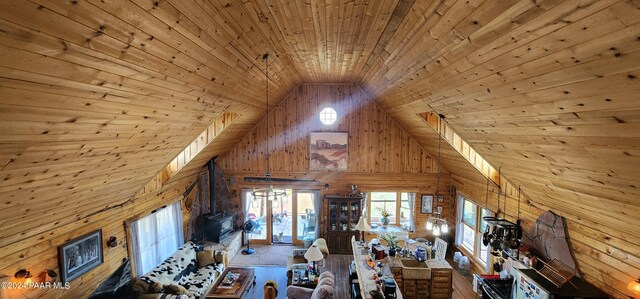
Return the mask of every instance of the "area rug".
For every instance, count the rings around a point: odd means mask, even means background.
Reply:
[[[239,252],[231,259],[230,266],[277,266],[286,267],[287,265],[288,257],[292,255],[292,250],[299,247],[288,245],[261,245],[259,244],[250,246],[257,251],[251,255],[245,255]]]

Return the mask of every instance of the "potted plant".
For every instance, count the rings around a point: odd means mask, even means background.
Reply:
[[[379,208],[381,217],[380,220],[383,228],[385,228],[387,227],[389,223],[389,218],[387,217],[391,216],[391,214],[387,209],[386,211],[386,207],[382,207],[384,208]]]
[[[379,237],[383,240],[387,242],[387,246],[389,247],[389,256],[395,257],[396,250],[398,247],[398,241],[396,240],[397,236],[396,235],[386,234]]]

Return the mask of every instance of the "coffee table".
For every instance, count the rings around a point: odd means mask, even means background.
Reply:
[[[217,280],[211,290],[205,298],[215,298],[238,299],[243,298],[249,289],[256,284],[254,269],[250,268],[232,267],[228,267]],[[224,277],[230,272],[234,274],[239,274],[239,276],[235,282],[229,286],[220,285]]]
[[[307,271],[301,270],[291,270],[293,271],[290,285],[299,286],[309,288],[315,288],[317,285],[317,278],[316,276],[314,280],[311,280],[309,276]]]

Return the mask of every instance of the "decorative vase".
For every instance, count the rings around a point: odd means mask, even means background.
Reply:
[[[388,217],[382,217],[381,219],[381,223],[383,228],[387,228],[388,224],[389,224],[389,220]]]

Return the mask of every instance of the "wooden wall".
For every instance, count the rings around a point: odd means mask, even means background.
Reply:
[[[381,106],[430,152],[434,152],[431,146],[437,138],[415,114],[432,111],[443,114],[446,120],[478,152],[516,185],[521,185],[530,211],[525,217],[532,222],[542,210],[550,210],[566,218],[580,270],[588,281],[597,285],[616,298],[632,296],[625,286],[640,275],[640,250],[637,229],[640,225],[640,205],[638,189],[640,161],[638,157],[640,106],[637,95],[640,90],[640,60],[638,56],[640,29],[640,4],[636,1],[450,1],[451,5],[426,18],[420,13],[406,15],[402,22],[402,38],[393,38],[384,48],[389,53],[402,53],[379,58],[393,67],[379,67],[376,74],[363,82],[363,87],[377,97]],[[443,159],[443,164],[452,174],[453,183],[461,190],[476,195],[475,200],[484,205],[486,180],[469,171],[453,152]],[[515,201],[511,194],[507,203],[507,213],[514,218]]]
[[[450,176],[442,166],[439,181],[437,161],[387,115],[373,99],[357,86],[346,84],[326,85],[302,85],[285,97],[268,115],[269,131],[270,166],[273,177],[298,178],[307,178],[317,180],[310,184],[293,183],[291,187],[318,189],[324,194],[338,194],[348,191],[350,184],[357,184],[362,191],[404,191],[422,193],[433,193],[437,190],[445,196],[444,213],[449,214],[449,186]],[[242,179],[246,176],[263,176],[266,170],[266,131],[267,119],[263,119],[235,145],[233,149],[217,160],[227,177],[234,176],[234,184],[229,187],[239,192],[242,187],[251,187],[258,184],[245,183]],[[309,132],[332,131],[349,132],[348,172],[309,172],[308,167],[309,148]],[[328,105],[332,106],[338,113],[338,120],[334,125],[326,126],[319,121],[318,112]],[[428,215],[417,213],[416,218],[417,235],[425,236],[424,226]],[[329,183],[329,188],[325,190],[324,185]],[[419,198],[415,205],[419,206]]]
[[[5,290],[7,298],[86,298],[110,275],[117,269],[128,256],[124,220],[139,215],[147,215],[153,210],[181,199],[187,187],[191,185],[196,176],[172,182],[157,191],[140,195],[123,204],[72,222],[42,233],[30,233],[26,230],[24,239],[11,243],[3,243],[0,249],[0,273],[11,276],[10,281],[16,281],[12,276],[18,269],[24,268],[30,271],[35,278],[47,269],[52,269],[59,273],[58,260],[58,247],[72,239],[98,229],[102,229],[104,263],[70,282],[70,288],[66,290],[44,289]],[[116,236],[118,244],[115,248],[106,247],[106,241],[112,236]],[[183,215],[186,221],[189,216],[188,210],[183,208]]]

